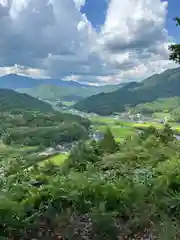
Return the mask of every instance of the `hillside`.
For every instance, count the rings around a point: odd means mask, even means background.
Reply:
[[[1,228],[1,239],[57,239],[116,240],[120,239],[125,240],[140,239],[145,240],[149,239],[170,240],[180,239],[180,216],[179,212],[180,184],[179,180],[180,172],[179,160],[180,156],[180,143],[174,139],[173,132],[170,126],[166,125],[161,131],[151,127],[143,131],[140,136],[126,139],[126,143],[116,143],[109,129],[107,129],[102,140],[98,142],[94,141],[83,141],[74,146],[72,150],[63,160],[53,161],[49,159],[42,162],[31,154],[32,148],[25,148],[23,157],[14,156],[8,157],[5,148],[1,158],[1,182],[0,186],[1,194],[0,202],[1,212],[0,224]],[[3,137],[9,142],[9,138],[17,141],[25,139],[26,144],[30,144],[29,140],[40,142],[46,140],[45,135],[49,137],[49,132],[35,133],[26,131],[29,137],[23,134],[15,133],[14,129]],[[55,130],[53,127],[53,140],[58,141],[59,134],[55,134]],[[33,124],[41,122],[39,117]],[[67,139],[66,134],[62,137]],[[62,132],[67,134],[68,130]]]
[[[23,76],[14,74],[10,74],[5,76],[0,77],[0,88],[5,89],[11,89],[21,93],[26,93],[34,97],[39,98],[44,100],[48,100],[55,101],[53,100],[72,101],[78,101],[88,97],[94,95],[98,94],[102,92],[106,92],[105,93],[114,91],[124,86],[124,84],[115,85],[97,86],[92,86],[84,84],[79,83],[75,81],[66,81],[58,79],[35,79],[28,77]]]
[[[79,84],[78,86],[72,85],[74,86],[58,86],[50,84],[45,84],[33,88],[17,89],[17,91],[22,93],[26,93],[34,97],[39,98],[45,100],[54,100],[73,101],[78,101],[87,97],[98,94],[102,92],[111,92],[116,90],[117,89],[124,85],[122,85],[98,86],[100,87],[94,86],[87,86]]]
[[[139,104],[134,107],[131,110],[130,108],[131,113],[135,113],[134,114],[138,113],[142,113],[143,115],[147,115],[159,112],[164,113],[162,112],[167,113],[180,112],[180,97],[171,97],[169,98],[158,98],[157,100],[150,102]]]
[[[6,89],[0,89],[0,110],[1,112],[5,111],[18,110],[22,109],[23,110],[39,111],[46,112],[52,112],[53,110],[50,104],[44,102],[30,96],[26,94],[21,94],[16,92],[12,90]]]
[[[101,115],[108,115],[114,112],[121,112],[125,110],[126,106],[134,107],[138,104],[142,103],[151,102],[159,98],[164,98],[176,96],[180,96],[180,67],[175,69],[171,69],[159,74],[154,75],[150,77],[139,83],[134,82],[130,83],[123,87],[113,92],[109,93],[102,93],[95,96],[92,96],[75,104],[74,107],[79,110],[89,112],[93,112],[97,113]]]

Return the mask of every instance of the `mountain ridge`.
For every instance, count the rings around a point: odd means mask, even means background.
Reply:
[[[88,112],[93,112],[102,115],[107,115],[111,114],[115,112],[121,112],[125,111],[127,105],[131,107],[138,105],[137,104],[154,101],[158,98],[163,98],[176,96],[180,96],[180,67],[173,69],[167,70],[160,74],[156,74],[148,78],[141,82],[134,82],[130,83],[123,87],[117,90],[110,93],[100,94],[87,98],[76,103],[74,106],[77,110]]]
[[[52,112],[54,111],[51,105],[47,103],[37,99],[24,93],[19,93],[13,90],[9,89],[0,89],[0,111],[4,111],[21,110],[27,110],[45,112]]]
[[[0,88],[5,89],[11,89],[21,93],[27,93],[27,94],[32,96],[43,100],[60,101],[78,101],[85,98],[90,96],[95,95],[101,92],[110,92],[122,87],[125,83],[114,85],[95,86],[82,84],[75,81],[68,81],[53,79],[36,79],[22,76],[14,74],[10,74],[2,77],[0,77]]]
[[[47,84],[59,86],[69,86],[80,87],[80,86],[84,87],[88,87],[88,85],[77,83],[79,82],[73,81],[68,81],[57,79],[49,79],[51,78],[43,79],[33,78],[25,76],[14,74],[9,74],[1,77],[0,78],[0,88],[14,89],[23,88],[30,88],[39,86],[45,84]]]

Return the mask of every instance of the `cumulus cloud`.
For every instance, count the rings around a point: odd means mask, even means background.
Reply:
[[[87,0],[74,0],[75,4],[78,9],[79,9],[83,8],[81,7],[85,5],[86,1]]]
[[[26,67],[17,65],[16,63],[14,66],[10,67],[0,67],[0,77],[3,76],[10,74],[15,74],[23,76],[27,76],[32,78],[39,79],[46,78],[47,80],[48,76],[46,75],[46,71],[45,71],[42,69]]]
[[[168,60],[168,45],[169,39],[168,32],[164,29],[167,12],[167,3],[160,0],[110,0],[104,25],[101,27],[101,31],[97,33],[85,15],[80,12],[81,7],[85,4],[86,0],[0,0],[0,29],[1,33],[0,46],[0,72],[11,70],[16,63],[19,66],[25,66],[27,74],[32,75],[32,68],[37,74],[37,69],[42,69],[38,71],[38,75],[48,75],[52,77],[67,79],[75,77],[78,81],[96,84],[111,84],[123,81],[142,79],[156,72],[160,72],[168,68],[172,68],[176,65]],[[16,67],[16,72],[22,72],[22,67]]]

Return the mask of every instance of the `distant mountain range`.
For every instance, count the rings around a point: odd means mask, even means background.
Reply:
[[[106,92],[105,93],[114,91],[124,86],[124,84],[115,85],[97,86],[93,86],[77,83],[79,82],[71,81],[66,81],[54,79],[35,79],[27,77],[17,75],[13,74],[11,74],[1,77],[0,78],[0,88],[11,89],[15,90],[18,92],[22,93],[26,93],[34,97],[39,98],[43,100],[48,100],[55,101],[53,100],[72,101],[77,101],[85,98],[90,96],[98,94],[102,92]]]
[[[19,75],[14,74],[10,74],[8,75],[7,75],[0,77],[0,88],[12,89],[31,88],[37,87],[45,84],[46,85],[64,86],[79,87],[79,86],[84,87],[82,86],[86,87],[88,85],[84,85],[74,81],[65,81],[57,79],[36,79]]]
[[[101,93],[90,97],[80,101],[75,104],[74,107],[79,110],[87,112],[93,112],[102,115],[107,115],[111,114],[115,112],[124,112],[127,106],[132,107],[138,104],[142,103],[151,102],[159,98],[167,98],[176,96],[180,96],[180,68],[176,68],[174,69],[167,70],[160,74],[156,74],[150,77],[139,83],[135,82],[130,83],[115,91],[108,93]]]
[[[116,86],[104,86],[100,87],[92,86],[86,86],[86,87],[81,85],[77,87],[71,86],[64,86],[46,85],[42,85],[37,87],[31,88],[21,89],[17,89],[17,91],[22,93],[26,93],[30,95],[44,100],[48,100],[52,101],[56,100],[69,101],[78,101],[87,97],[98,94],[102,92],[111,92],[121,87],[120,85]]]

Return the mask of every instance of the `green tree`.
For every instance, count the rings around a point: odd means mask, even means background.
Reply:
[[[93,147],[81,141],[72,149],[69,157],[66,161],[65,166],[65,170],[68,169],[74,169],[81,172],[85,171],[87,168],[88,163],[94,163],[98,161],[98,156],[96,155],[94,150]]]
[[[110,129],[108,127],[105,133],[104,134],[104,138],[100,141],[99,145],[100,143],[100,148],[101,148],[103,152],[112,153],[116,151],[117,146],[114,138]]]
[[[164,128],[162,132],[160,132],[159,136],[161,141],[164,143],[167,143],[173,140],[174,138],[174,133],[169,124],[165,124]]]
[[[10,135],[9,133],[4,133],[2,137],[2,140],[5,145],[10,145],[11,144],[11,140]]]
[[[171,52],[170,56],[170,60],[172,60],[179,64],[180,64],[180,44],[172,44],[169,48],[169,49]],[[180,18],[176,17],[174,20],[176,21],[176,25],[179,26],[180,26]]]

